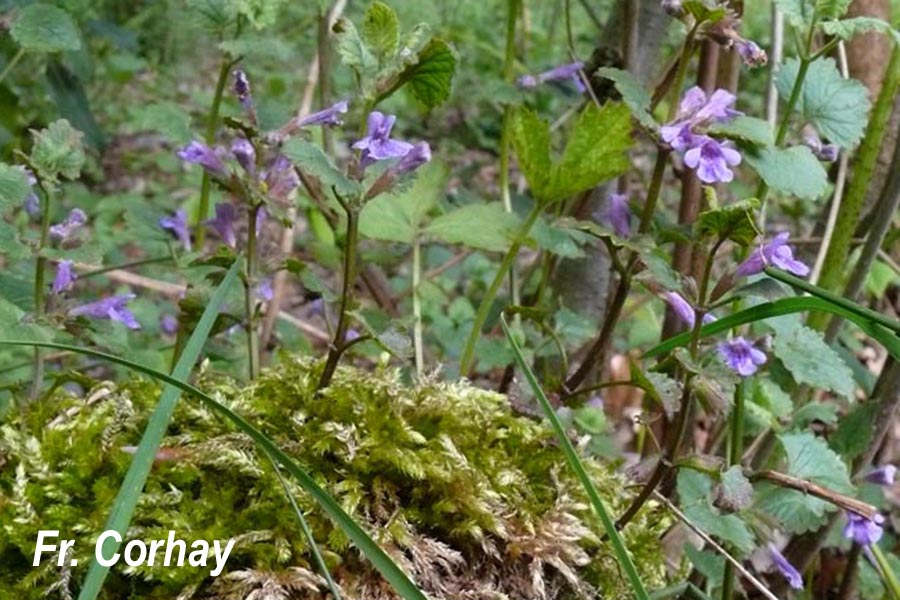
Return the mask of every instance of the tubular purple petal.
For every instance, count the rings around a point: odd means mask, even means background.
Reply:
[[[337,126],[342,125],[343,121],[340,115],[348,112],[348,101],[342,100],[327,108],[299,119],[296,123],[297,127],[304,127],[314,125]]]
[[[59,294],[70,289],[77,277],[73,269],[73,262],[69,260],[62,260],[57,264],[57,268],[54,280],[52,286],[52,293]]]
[[[601,215],[603,222],[611,227],[619,237],[628,237],[631,233],[631,211],[628,201],[628,195],[613,193],[608,198],[607,204]]]
[[[897,467],[889,464],[874,469],[867,474],[864,478],[868,482],[887,487],[894,486],[897,471]]]
[[[186,214],[183,209],[179,209],[171,216],[167,216],[159,219],[159,226],[163,229],[168,231],[180,241],[184,249],[189,252],[191,249],[191,242],[190,231],[188,227]]]
[[[69,311],[69,315],[74,317],[81,316],[97,319],[107,319],[123,323],[127,327],[131,329],[139,329],[140,325],[133,314],[127,308],[127,303],[136,297],[134,294],[124,294],[122,295],[112,296],[73,308]]]
[[[233,141],[231,148],[231,152],[244,171],[253,176],[256,170],[256,152],[251,142],[243,138],[238,138]]]
[[[883,534],[883,529],[884,517],[877,513],[872,520],[865,517],[849,511],[846,513],[848,521],[844,529],[843,534],[845,538],[851,539],[862,546],[867,546],[878,542],[881,538]]]
[[[236,235],[234,225],[237,215],[235,207],[231,203],[224,202],[215,205],[215,218],[207,220],[206,224],[210,226],[219,236],[226,245],[232,248],[236,248]]]
[[[793,589],[797,590],[802,589],[803,585],[802,575],[797,570],[783,555],[774,544],[770,543],[767,546],[770,557],[777,568]]]

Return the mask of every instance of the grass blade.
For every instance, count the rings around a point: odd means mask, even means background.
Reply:
[[[150,418],[113,505],[104,530],[115,530],[124,538],[156,455],[182,391],[177,386],[167,385],[162,391],[159,401]],[[214,293],[178,360],[172,373],[174,379],[182,380],[188,377],[201,352],[229,289],[238,274],[239,261],[235,261]],[[91,563],[79,596],[78,600],[96,600],[109,570],[109,566],[102,566],[95,558]],[[107,536],[101,551],[104,557],[110,557],[121,544]]]
[[[326,581],[334,600],[343,600],[342,595],[329,570],[322,554],[317,544],[306,520],[295,499],[287,482],[281,472],[277,460],[267,452],[264,453],[271,463],[276,475],[279,480],[297,518],[303,533],[309,545],[315,561],[323,576]]]
[[[315,500],[372,564],[405,600],[429,600],[424,594],[377,544],[340,506],[324,489],[289,456],[285,453],[268,437],[240,416],[199,389],[166,373],[120,357],[91,349],[51,342],[0,340],[0,345],[33,346],[71,351],[123,366],[152,377],[177,388],[199,400],[210,409],[232,423],[249,437],[266,453],[279,462]]]
[[[550,422],[568,462],[583,486],[594,510],[597,514],[613,547],[614,552],[620,565],[625,571],[633,589],[635,597],[639,600],[649,600],[649,596],[643,585],[621,537],[590,478],[579,458],[555,412],[546,397],[533,372],[525,361],[521,351],[507,324],[505,315],[501,315],[501,324],[513,351],[516,362],[525,375],[546,416]]]
[[[782,299],[761,304],[732,314],[702,326],[699,333],[701,338],[720,333],[741,325],[769,318],[798,312],[821,311],[839,315],[855,323],[861,330],[884,346],[894,357],[900,359],[900,338],[857,312],[835,303],[818,297],[803,296]],[[678,347],[687,345],[690,341],[691,332],[686,332],[667,339],[643,354],[642,359],[650,359],[664,354]]]

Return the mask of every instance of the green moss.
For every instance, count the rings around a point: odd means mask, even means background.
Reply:
[[[262,428],[320,482],[431,595],[452,598],[474,590],[510,598],[569,598],[600,589],[605,597],[627,597],[627,586],[607,546],[599,543],[600,529],[544,424],[511,413],[506,397],[463,384],[427,382],[412,388],[401,383],[397,371],[340,369],[331,387],[319,398],[312,393],[317,365],[300,358],[286,360],[249,387],[207,375],[199,385]],[[250,442],[193,400],[182,399],[140,503],[127,539],[162,539],[173,529],[183,539],[237,539],[225,574],[213,580],[204,568],[114,567],[104,593],[106,598],[243,598],[254,588],[282,589],[289,598],[321,597],[322,585],[277,478]],[[81,400],[60,392],[0,428],[0,587],[16,599],[65,596],[82,578],[130,457],[123,449],[136,444],[160,390],[153,383],[135,378],[116,387],[102,383]],[[340,585],[352,598],[392,598],[384,583],[310,499],[297,487],[295,495]],[[625,530],[625,537],[648,588],[665,583],[660,536],[669,523],[650,509]],[[60,529],[62,536],[75,539],[79,567],[64,571],[46,556],[40,568],[30,567],[38,529]],[[623,479],[598,462],[587,462],[609,508],[619,513],[627,502]]]

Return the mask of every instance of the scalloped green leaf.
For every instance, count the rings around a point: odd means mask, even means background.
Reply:
[[[860,34],[873,31],[891,36],[895,43],[900,43],[900,33],[886,21],[873,17],[854,17],[852,18],[836,21],[827,21],[820,24],[822,31],[827,34],[838,37],[844,40],[848,40]]]
[[[773,346],[774,353],[781,361],[798,383],[810,385],[820,389],[830,390],[851,399],[856,387],[852,371],[835,351],[825,342],[821,333],[804,326],[797,326],[776,334]]]
[[[63,51],[78,51],[81,47],[81,39],[79,31],[72,17],[65,10],[49,4],[35,3],[24,7],[20,10],[10,29],[10,33],[14,40],[26,51],[49,53]]]
[[[651,106],[652,100],[650,95],[633,74],[620,69],[609,67],[603,67],[595,71],[597,75],[613,81],[616,88],[622,97],[622,101],[626,104],[637,121],[648,129],[655,130],[658,126],[652,115]]]
[[[44,129],[37,131],[32,130],[34,141],[31,157],[34,166],[47,178],[53,179],[60,175],[70,179],[75,179],[79,176],[85,160],[85,155],[82,142],[83,134],[72,127],[68,120],[60,119],[52,123]]]
[[[828,178],[825,170],[819,161],[806,146],[795,146],[783,149],[770,146],[763,148],[747,150],[744,154],[745,161],[755,170],[771,189],[782,194],[812,200],[822,197],[828,191]]]
[[[808,68],[796,109],[803,119],[813,123],[825,138],[845,148],[850,148],[857,144],[864,132],[867,121],[867,115],[870,105],[865,86],[855,79],[843,79],[833,59],[826,58],[814,61]],[[781,99],[787,99],[790,95],[799,70],[799,59],[791,58],[784,63],[776,75],[775,83]]]
[[[367,10],[361,28],[361,35],[363,40],[377,56],[382,57],[394,54],[398,47],[400,38],[398,18],[394,10],[382,2],[376,2],[371,4]]]
[[[0,213],[14,207],[20,206],[26,197],[31,191],[31,187],[28,183],[27,177],[23,169],[8,165],[4,163],[0,163]]]
[[[408,84],[413,95],[417,100],[429,108],[433,108],[441,104],[449,98],[457,61],[454,51],[447,42],[439,38],[432,38],[418,53],[416,62],[406,67],[398,76],[398,85]]]

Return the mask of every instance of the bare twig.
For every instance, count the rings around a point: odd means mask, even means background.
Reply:
[[[876,507],[872,505],[835,491],[810,481],[775,471],[766,470],[754,473],[750,476],[751,480],[763,479],[780,486],[799,491],[805,494],[811,495],[831,503],[839,507],[857,514],[867,519],[872,520],[878,512]]]

